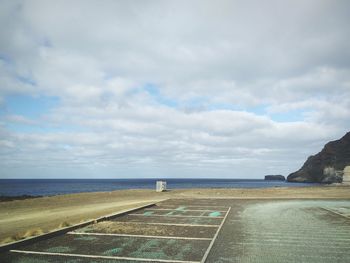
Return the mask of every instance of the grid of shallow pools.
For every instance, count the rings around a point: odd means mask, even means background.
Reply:
[[[326,263],[330,262],[345,263],[350,262],[350,200],[249,200],[227,199],[171,199],[149,207],[132,211],[126,214],[80,228],[66,234],[33,243],[0,255],[0,262],[38,263],[51,262],[81,262],[96,263],[103,262],[107,263],[114,262],[173,262],[183,263],[187,262],[234,263],[270,263],[291,262]]]
[[[130,212],[126,214],[93,224],[62,235],[44,240],[12,250],[3,256],[2,262],[18,262],[22,263],[41,262],[160,262],[205,262],[211,248],[230,210],[229,206],[210,206],[201,201],[189,200],[168,200],[149,207]]]
[[[208,262],[223,263],[292,263],[306,262],[311,263],[350,263],[350,200],[241,200],[241,209],[237,209],[232,200],[232,210],[213,247],[207,260]]]

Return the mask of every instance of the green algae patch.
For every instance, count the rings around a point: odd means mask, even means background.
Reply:
[[[174,210],[178,211],[185,211],[186,210],[186,206],[180,206]]]
[[[143,213],[143,215],[148,216],[149,216],[153,215],[153,211],[147,211]]]
[[[88,235],[82,235],[77,237],[73,240],[78,240],[89,241],[93,241],[97,240],[97,237]]]
[[[103,255],[108,256],[114,256],[120,253],[123,249],[123,248],[118,247],[116,248],[110,249],[105,251],[104,253],[103,251]]]
[[[211,217],[216,217],[221,216],[221,212],[215,211],[216,212],[212,212],[208,215]]]
[[[69,247],[65,246],[55,246],[57,247],[52,247],[45,250],[45,252],[56,253],[65,253],[70,252],[73,250]]]

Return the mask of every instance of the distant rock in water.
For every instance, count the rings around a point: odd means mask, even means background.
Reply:
[[[350,165],[350,131],[344,136],[338,140],[327,143],[322,150],[322,151],[315,155],[309,157],[302,167],[297,171],[291,174],[286,178],[290,182],[306,182],[329,183],[339,183],[343,181],[343,176],[349,168],[345,169],[346,167]]]
[[[265,180],[274,180],[285,181],[285,177],[282,175],[266,175],[265,178]]]

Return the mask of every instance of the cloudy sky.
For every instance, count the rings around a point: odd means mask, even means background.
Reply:
[[[27,1],[6,0],[0,2],[0,178],[102,178],[181,177],[261,178],[266,174],[280,174],[287,175],[300,167],[308,156],[319,151],[327,141],[337,139],[350,130],[350,2],[330,0],[253,1],[57,1]]]

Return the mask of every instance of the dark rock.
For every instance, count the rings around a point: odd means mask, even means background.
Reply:
[[[21,195],[19,196],[0,196],[0,202],[4,202],[18,200],[22,200],[36,198],[43,197],[41,196],[24,195]]]
[[[276,180],[285,181],[285,177],[282,175],[266,175],[265,178],[265,180]]]
[[[321,151],[315,155],[309,157],[302,167],[297,171],[287,176],[287,181],[292,182],[305,182],[328,183],[337,183],[342,182],[343,172],[344,168],[348,165],[350,165],[350,132],[349,132],[339,140],[328,142]]]

